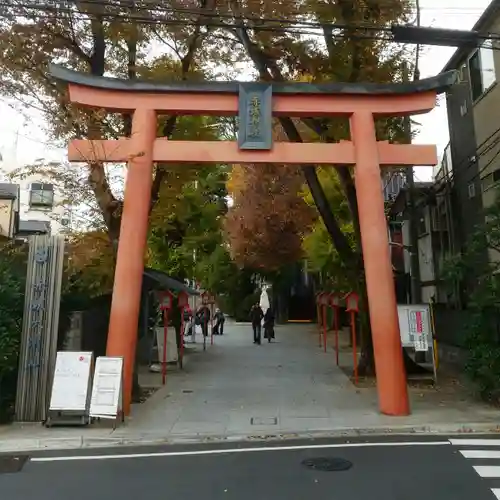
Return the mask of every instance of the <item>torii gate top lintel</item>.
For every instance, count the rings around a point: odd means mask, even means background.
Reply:
[[[93,76],[53,65],[50,69],[53,77],[68,84],[70,101],[78,105],[112,111],[133,113],[136,123],[143,112],[150,111],[158,114],[199,115],[239,115],[238,142],[198,142],[195,149],[186,141],[169,141],[168,146],[163,139],[156,140],[153,147],[153,160],[159,162],[197,163],[202,162],[242,163],[326,164],[331,163],[350,165],[356,163],[352,143],[329,144],[323,143],[290,143],[273,141],[272,118],[279,116],[298,117],[323,117],[342,116],[351,117],[365,113],[375,116],[396,116],[424,113],[434,108],[437,94],[446,90],[456,81],[457,75],[453,70],[435,77],[409,83],[328,83],[204,82],[161,83]],[[91,161],[122,162],[142,152],[143,146],[126,138],[115,141],[71,141],[69,148],[69,161]],[[435,147],[421,145],[401,146],[379,142],[379,165],[435,165],[437,158]]]
[[[451,86],[457,82],[458,75],[456,71],[451,70],[429,78],[405,83],[375,83],[371,82],[351,83],[336,82],[320,83],[298,82],[272,82],[273,95],[287,95],[308,94],[312,95],[325,94],[376,95],[395,95],[419,93],[432,91],[438,94],[446,92]],[[237,94],[241,85],[245,85],[250,82],[230,81],[200,82],[176,82],[162,83],[143,80],[130,80],[96,76],[71,70],[55,64],[50,64],[50,72],[53,78],[71,84],[107,90],[132,92],[191,93]]]
[[[445,91],[457,81],[457,73],[453,70],[434,77],[406,83],[348,83],[260,82],[180,82],[162,83],[137,80],[127,80],[95,76],[70,70],[57,65],[51,65],[50,70],[52,77],[69,84],[70,100],[76,104],[124,112],[143,108],[170,113],[208,115],[238,115],[240,94],[246,91],[258,91],[262,94],[267,90],[272,96],[272,115],[277,116],[316,116],[349,115],[370,103],[369,107],[374,115],[389,115],[393,116],[426,113],[435,106],[435,96]],[[187,98],[180,100],[183,95]]]

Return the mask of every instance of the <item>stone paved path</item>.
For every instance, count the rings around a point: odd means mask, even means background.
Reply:
[[[250,325],[233,324],[228,326],[224,336],[215,337],[215,345],[191,355],[184,373],[172,373],[165,387],[161,389],[144,405],[138,411],[127,427],[131,430],[156,434],[160,432],[172,435],[201,434],[229,435],[317,431],[352,426],[352,415],[364,416],[376,414],[376,402],[372,395],[361,394],[335,364],[333,352],[326,354],[319,349],[312,326],[294,325],[279,326],[276,330],[276,342],[253,345]]]

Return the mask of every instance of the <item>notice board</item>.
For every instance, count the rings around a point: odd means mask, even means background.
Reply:
[[[66,411],[85,412],[88,410],[93,356],[93,352],[58,351],[57,354],[50,401],[49,411]]]
[[[111,357],[101,356],[96,359],[96,363],[94,375],[92,393],[90,405],[90,416],[98,418],[108,418],[113,419],[117,418],[122,409],[123,373],[123,357]]]
[[[416,351],[427,352],[432,342],[432,335],[429,306],[425,304],[414,304],[410,305],[398,305],[398,315],[402,346],[405,347],[413,347]]]

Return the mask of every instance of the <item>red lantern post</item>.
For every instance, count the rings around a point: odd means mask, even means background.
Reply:
[[[323,292],[319,292],[316,296],[317,313],[318,323],[318,335],[319,335],[318,339],[319,343],[318,342],[319,347],[321,347],[322,341],[321,336],[322,338],[322,331],[323,327],[322,324],[323,320],[322,315],[322,309],[321,302],[322,302],[321,298],[323,294]]]
[[[163,314],[164,327],[163,350],[162,373],[162,384],[165,385],[166,381],[167,359],[167,347],[168,325],[168,316],[169,312],[172,308],[173,302],[173,294],[169,291],[165,291],[167,292],[162,292],[160,300],[160,308]]]
[[[357,351],[356,334],[355,318],[355,314],[359,312],[359,299],[358,295],[354,292],[349,292],[345,297],[347,308],[346,307],[347,312],[350,312],[351,330],[353,346],[354,373],[355,385],[357,385],[358,381]]]
[[[336,364],[338,367],[339,363],[339,314],[340,298],[338,294],[332,291],[329,296],[329,303],[333,310],[333,326],[335,337]]]
[[[183,368],[184,343],[184,331],[185,327],[184,322],[184,311],[188,304],[188,294],[182,290],[178,295],[178,306],[181,311],[181,334],[180,339],[181,337],[180,343],[181,341],[180,348],[180,367]]]
[[[315,301],[316,307],[317,319],[318,331],[320,331],[320,321],[319,302],[319,298],[320,292],[317,292],[315,296]]]
[[[211,344],[212,346],[214,342],[213,327],[213,321],[214,311],[215,297],[210,293],[208,297],[208,303],[210,306],[210,318],[211,338]]]
[[[327,293],[322,293],[320,297],[320,305],[322,306],[323,338],[323,345],[324,351],[326,354],[327,350],[327,317],[326,317],[328,302],[329,294]],[[320,348],[321,346],[321,341],[320,343]]]

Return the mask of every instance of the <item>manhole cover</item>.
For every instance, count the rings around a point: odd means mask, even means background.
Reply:
[[[268,425],[277,425],[278,421],[277,417],[264,418],[260,417],[252,417],[251,420],[251,425],[265,426]]]
[[[319,458],[304,459],[301,464],[308,468],[320,471],[344,471],[349,469],[352,467],[352,463],[350,461],[340,458],[328,458],[323,457]]]
[[[29,458],[27,455],[0,455],[0,474],[3,474],[20,472]]]

